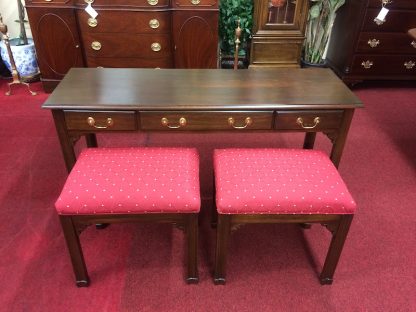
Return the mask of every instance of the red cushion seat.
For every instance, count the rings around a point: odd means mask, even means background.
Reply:
[[[353,214],[356,209],[356,205],[346,186],[335,167],[327,155],[321,151],[297,149],[216,149],[214,153],[214,162],[216,193],[216,204],[218,213],[223,214]]]
[[[122,214],[145,213],[197,213],[200,209],[199,160],[197,150],[192,148],[141,148],[89,148],[82,151],[66,182],[61,194],[55,204],[58,213],[62,215],[87,214]]]

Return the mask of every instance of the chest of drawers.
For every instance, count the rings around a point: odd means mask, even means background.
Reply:
[[[383,0],[348,0],[339,11],[335,22],[327,56],[328,63],[346,83],[354,83],[364,80],[377,80],[381,79],[396,80],[416,80],[416,42],[406,33],[410,29],[416,27],[416,0],[384,0],[385,6],[389,11],[383,22],[374,21],[382,7]]]
[[[26,6],[36,49],[44,90],[51,92],[71,67],[160,68],[217,68],[218,24],[218,0],[26,0]],[[99,14],[93,19],[85,10],[88,2]]]

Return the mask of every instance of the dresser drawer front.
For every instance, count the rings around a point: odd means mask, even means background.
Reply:
[[[375,21],[374,23],[374,19],[378,14],[381,9],[368,9],[364,18],[362,30],[366,32],[399,32],[406,33],[410,29],[416,27],[416,11],[412,11],[408,10],[389,11],[385,19],[385,22],[378,26]]]
[[[122,33],[118,34],[99,33],[95,34],[83,34],[83,38],[84,46],[87,56],[102,57],[131,57],[154,58],[162,58],[171,56],[171,40],[170,36],[161,34],[157,35],[143,34],[126,34]]]
[[[171,57],[150,59],[148,58],[125,58],[91,57],[87,57],[87,67],[92,67],[115,68],[173,68],[173,61]]]
[[[391,2],[386,4],[386,8],[390,10],[391,9],[415,9],[416,11],[416,1],[412,0],[391,0],[389,1]],[[378,8],[378,10],[380,10],[381,4],[381,0],[369,0],[369,4],[368,5],[369,7]]]
[[[171,17],[170,12],[138,12],[114,10],[109,11],[101,10],[97,10],[98,14],[95,21],[91,21],[89,15],[84,11],[79,11],[78,15],[81,32],[94,33],[128,33],[133,34],[138,33],[155,34],[170,33]]]
[[[301,130],[318,131],[330,129],[335,129],[339,128],[342,122],[343,114],[343,110],[329,111],[304,111],[300,110],[298,111],[277,111],[275,119],[275,129],[284,130]]]
[[[374,55],[364,54],[362,55],[356,55],[353,60],[353,64],[351,73],[358,74],[370,75],[387,74],[391,74],[416,75],[416,55]]]
[[[215,8],[218,7],[218,1],[216,0],[172,0],[172,5],[175,7],[189,7],[195,9],[201,8],[202,9],[206,9],[207,7],[211,8]]]
[[[60,4],[65,4],[72,5],[72,0],[37,0],[26,0],[25,3],[28,4],[32,3],[35,4],[44,4],[49,5]]]
[[[268,130],[272,129],[273,112],[228,112],[224,111],[218,112],[167,112],[149,111],[140,113],[140,122],[142,130],[238,130],[242,131],[247,130]]]
[[[134,111],[117,112],[111,111],[96,112],[94,111],[89,112],[81,111],[65,111],[65,118],[67,129],[71,130],[88,131],[88,130],[95,131],[112,131],[135,130],[137,129],[137,120],[136,115]]]
[[[165,7],[169,6],[169,1],[171,0],[95,0],[92,4],[93,7],[100,6],[122,6],[133,7],[150,8]],[[86,5],[86,4],[85,0],[76,0],[76,3]]]
[[[409,54],[416,54],[416,40],[412,40],[407,34],[403,33],[378,33],[376,32],[368,33],[365,32],[360,34],[359,40],[357,48],[357,52],[369,54],[369,53],[386,54],[397,54],[398,50],[402,54],[408,53]]]

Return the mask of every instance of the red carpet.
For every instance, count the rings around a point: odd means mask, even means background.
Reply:
[[[329,232],[317,224],[305,231],[294,225],[246,225],[233,234],[230,251],[227,286],[214,286],[211,276],[214,252],[214,231],[209,227],[208,209],[204,209],[200,228],[199,257],[200,284],[187,286],[183,279],[183,232],[166,225],[114,225],[99,231],[90,226],[81,236],[91,280],[90,288],[76,288],[69,258],[53,204],[65,182],[66,172],[50,112],[39,108],[48,95],[30,96],[24,88],[16,89],[16,94],[9,97],[3,96],[6,89],[5,81],[0,81],[0,201],[1,205],[0,246],[0,311],[7,311],[416,311],[415,281],[416,231],[416,91],[414,83],[390,88],[367,84],[354,91],[364,102],[365,108],[356,111],[340,168],[340,172],[358,204],[358,211],[352,225],[332,286],[321,286],[317,278],[329,240]],[[98,137],[100,145],[186,145],[199,147],[203,164],[210,164],[212,148],[227,146],[301,146],[302,137],[297,134],[226,134],[184,134],[178,135],[156,134],[111,135]],[[211,165],[203,165],[202,183],[211,186],[202,190],[206,200],[209,196],[212,183]],[[329,150],[328,139],[318,134],[317,148]],[[34,84],[32,89],[41,90],[40,84]]]

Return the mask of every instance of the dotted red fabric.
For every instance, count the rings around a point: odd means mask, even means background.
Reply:
[[[75,165],[69,175],[62,191],[55,205],[59,214],[72,214],[153,213],[176,213],[180,212],[193,213],[200,211],[199,157],[196,149],[188,148],[89,148],[81,152]]]
[[[356,205],[346,186],[335,167],[327,155],[320,151],[296,149],[216,149],[214,153],[214,163],[216,190],[216,203],[218,212],[222,214],[351,214],[356,210]]]

